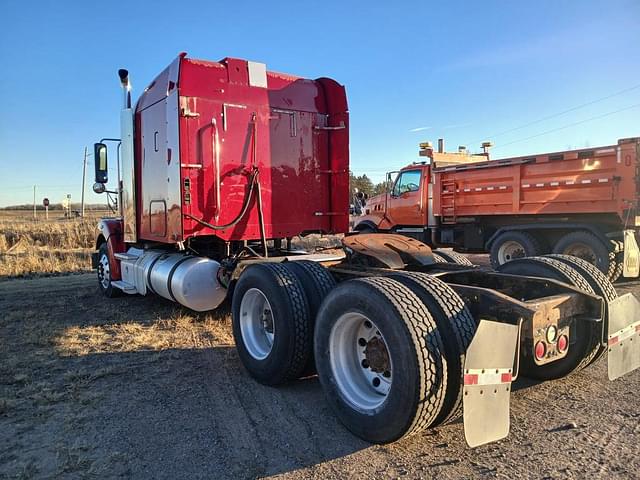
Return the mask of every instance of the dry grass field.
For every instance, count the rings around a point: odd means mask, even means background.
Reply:
[[[83,219],[65,219],[60,211],[49,211],[49,220],[44,220],[44,212],[38,212],[38,218],[35,222],[30,211],[0,211],[0,280],[23,276],[31,277],[63,273],[86,272],[90,270],[90,254],[95,244],[97,219],[102,213],[93,211]]]
[[[60,211],[50,212],[49,220],[44,220],[44,212],[39,212],[38,220],[34,221],[29,211],[0,211],[0,281],[18,277],[28,277],[49,276],[53,274],[90,272],[91,268],[90,254],[94,250],[97,233],[97,222],[101,215],[107,215],[107,212],[91,212],[83,219],[74,218],[65,219]],[[339,245],[340,237],[311,235],[307,237],[295,239],[293,243],[297,247],[305,249],[328,248]]]

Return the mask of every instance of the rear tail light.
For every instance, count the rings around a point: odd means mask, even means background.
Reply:
[[[546,353],[546,345],[541,341],[540,341],[536,343],[534,350],[536,358],[536,359],[540,360],[543,359]]]
[[[557,348],[559,352],[565,352],[568,347],[568,339],[566,335],[561,335],[558,339],[557,344]]]

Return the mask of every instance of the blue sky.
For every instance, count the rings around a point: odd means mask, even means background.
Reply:
[[[31,202],[33,184],[37,185],[38,202],[44,195],[57,202],[68,192],[79,201],[83,148],[102,137],[119,135],[118,114],[121,99],[116,70],[125,66],[131,73],[135,96],[182,50],[192,57],[216,60],[230,56],[265,62],[269,69],[314,78],[327,75],[346,85],[351,113],[351,167],[358,174],[367,173],[378,182],[384,174],[416,159],[418,142],[444,137],[449,150],[463,144],[475,151],[484,138],[495,142],[494,157],[500,157],[615,143],[619,137],[640,136],[640,0],[584,1],[486,2],[213,2],[117,2],[0,0],[0,206]],[[549,116],[553,117],[501,135],[495,135]],[[560,115],[556,114],[605,97],[611,97]],[[89,167],[87,186],[90,192],[93,167]],[[89,202],[104,201],[91,192]],[[565,126],[559,131],[538,135]]]

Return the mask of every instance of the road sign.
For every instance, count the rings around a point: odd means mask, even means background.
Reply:
[[[48,207],[50,203],[50,202],[48,198],[44,198],[42,203],[44,207]]]

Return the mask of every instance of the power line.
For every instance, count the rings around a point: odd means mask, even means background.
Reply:
[[[591,121],[603,118],[617,113],[635,108],[640,107],[640,103],[633,105],[603,114],[589,118],[559,127],[549,130],[524,138],[516,140],[503,144],[492,147],[492,149],[501,148],[510,145],[528,140],[552,133],[561,130],[568,128]]]
[[[638,88],[640,88],[640,84],[638,84],[608,95],[570,108],[557,113],[552,114],[532,121],[522,125],[491,135],[485,136],[484,138],[470,142],[465,143],[465,145],[472,145],[478,142],[484,141],[492,138],[523,129],[524,128],[558,117],[571,112],[600,102],[628,92]]]

